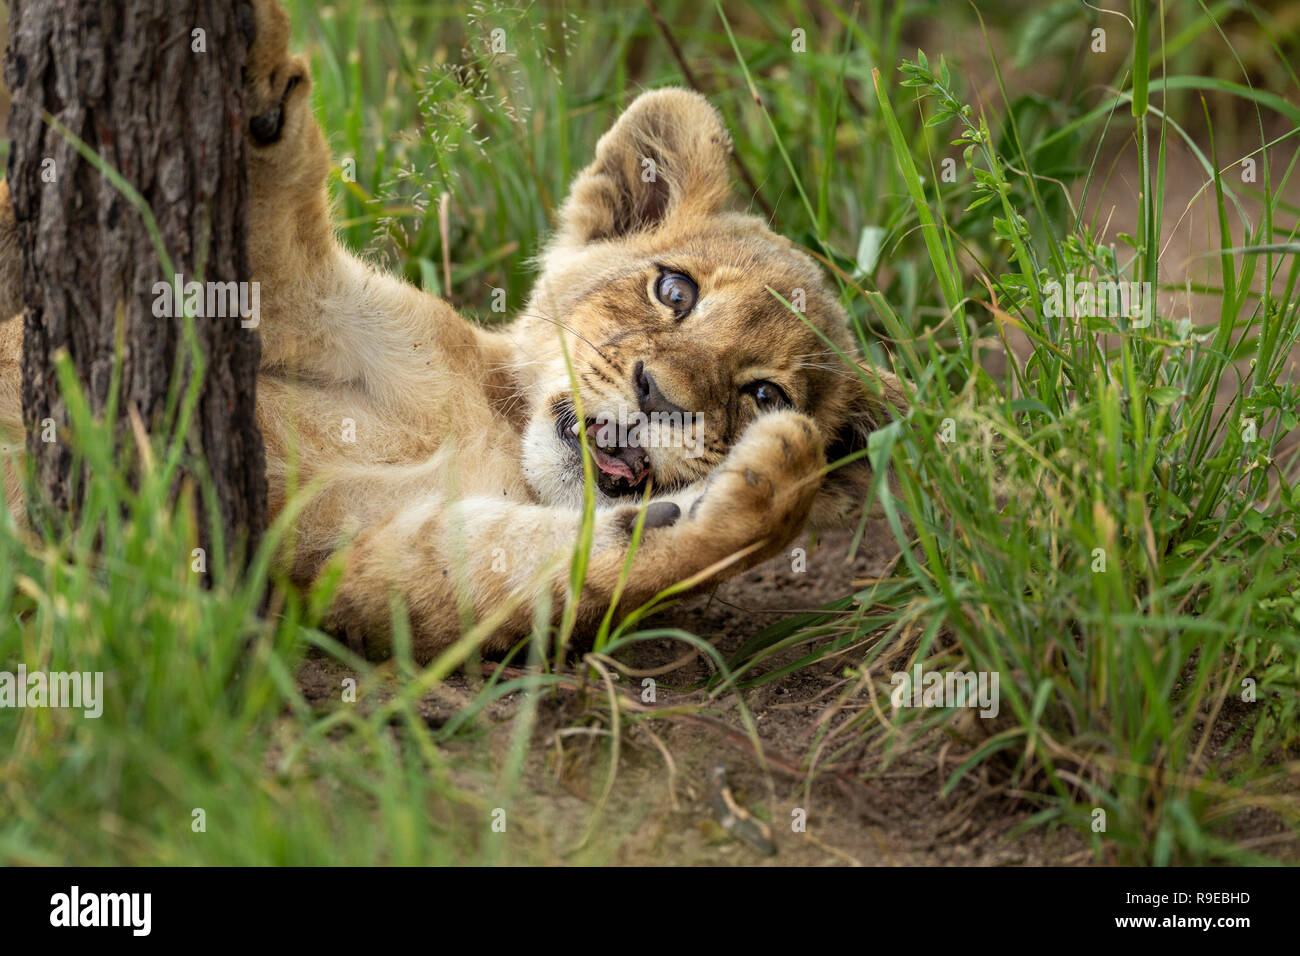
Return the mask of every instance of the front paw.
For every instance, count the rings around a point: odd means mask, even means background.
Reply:
[[[750,426],[714,474],[699,499],[691,506],[690,521],[703,531],[704,541],[724,542],[732,551],[762,540],[762,558],[777,552],[802,529],[821,483],[826,463],[823,440],[811,418],[791,410],[764,414]]]
[[[307,109],[310,82],[307,64],[303,58],[289,55],[289,20],[283,8],[274,0],[255,0],[240,7],[241,28],[250,44],[244,74],[246,130],[250,143],[259,150],[272,146],[285,139],[295,110]]]
[[[311,79],[306,59],[289,54],[289,20],[276,0],[255,0],[242,8],[241,27],[250,44],[243,77],[244,132],[249,171],[250,201],[249,249],[253,275],[263,282],[278,276],[294,276],[321,259],[332,238],[325,188],[331,165],[328,147],[311,110]]]

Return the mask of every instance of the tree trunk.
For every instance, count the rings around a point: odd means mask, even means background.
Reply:
[[[36,473],[54,508],[75,512],[83,476],[75,475],[64,434],[68,414],[55,377],[55,355],[65,349],[97,416],[107,411],[119,320],[124,339],[117,431],[119,442],[129,441],[129,413],[137,412],[152,435],[174,426],[164,414],[173,380],[183,389],[196,373],[184,335],[183,305],[200,289],[194,329],[206,368],[188,439],[193,461],[207,463],[218,512],[201,514],[204,547],[212,547],[209,528],[220,525],[228,548],[242,542],[251,551],[266,522],[266,478],[261,434],[255,416],[255,386],[260,354],[255,315],[244,322],[227,297],[235,281],[247,304],[255,303],[247,248],[248,192],[242,109],[242,72],[253,23],[248,5],[217,0],[16,0],[10,3],[10,40],[4,75],[11,93],[9,181],[22,252],[24,315],[23,406]],[[80,140],[128,183],[153,213],[164,256],[151,236],[148,217],[108,175],[85,157],[59,126]],[[189,286],[178,303],[159,283],[174,288],[177,274]]]

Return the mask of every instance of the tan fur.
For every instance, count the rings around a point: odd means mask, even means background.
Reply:
[[[428,659],[461,634],[462,620],[504,616],[484,646],[498,652],[529,631],[539,598],[548,592],[557,616],[582,522],[582,463],[557,433],[554,407],[573,397],[563,349],[568,347],[587,418],[636,404],[632,369],[640,360],[672,403],[701,414],[704,453],[694,458],[671,442],[649,449],[656,498],[681,508],[675,522],[646,530],[621,593],[620,610],[635,608],[668,587],[742,553],[723,573],[731,573],[778,553],[809,519],[825,526],[856,517],[871,477],[865,461],[823,475],[828,447],[842,455],[906,403],[895,378],[867,368],[877,391],[865,388],[814,332],[766,289],[789,299],[804,289],[807,320],[844,351],[853,351],[845,315],[813,261],[754,217],[727,210],[729,137],[712,107],[695,93],[671,88],[642,94],[597,145],[595,159],[575,180],[524,315],[503,331],[476,327],[443,302],[359,260],[333,237],[326,184],[331,158],[310,109],[307,64],[288,54],[288,19],[276,3],[259,1],[247,93],[252,116],[285,99],[285,121],[279,142],[251,148],[251,256],[261,295],[263,364],[258,383],[259,418],[265,433],[273,515],[285,507],[288,475],[320,487],[296,521],[292,552],[284,557],[297,582],[309,585],[342,545],[343,578],[326,623],[377,655],[386,652],[394,597],[407,606],[419,659]],[[598,621],[620,587],[637,500],[598,493],[592,553],[577,611],[581,626]],[[21,318],[0,323],[0,424],[22,435],[18,393]],[[680,323],[653,295],[663,266],[689,274],[700,286],[696,309]],[[739,388],[758,378],[778,383],[798,409],[760,413]],[[14,253],[3,229],[12,222],[6,189],[0,216],[0,252]],[[5,491],[22,511],[11,469]],[[642,181],[647,157],[656,164],[654,182]]]

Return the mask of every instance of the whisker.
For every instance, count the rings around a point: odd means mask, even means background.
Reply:
[[[534,318],[549,322],[566,331],[592,348],[606,363],[613,364],[609,358],[602,352],[600,348],[584,336],[562,322],[550,316],[539,313],[533,313],[521,312],[520,317]]]

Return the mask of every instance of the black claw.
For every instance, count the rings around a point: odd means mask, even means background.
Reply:
[[[669,501],[656,501],[647,506],[644,524],[645,529],[669,526],[675,523],[681,515],[681,510],[676,503]]]
[[[289,77],[278,104],[265,112],[254,117],[250,122],[250,133],[257,144],[264,147],[277,142],[282,135],[287,101],[291,93],[303,80],[302,74]],[[271,82],[275,82],[273,73]]]
[[[280,138],[283,128],[283,109],[278,105],[266,112],[252,118],[250,122],[250,133],[257,144],[261,146],[269,146]]]

